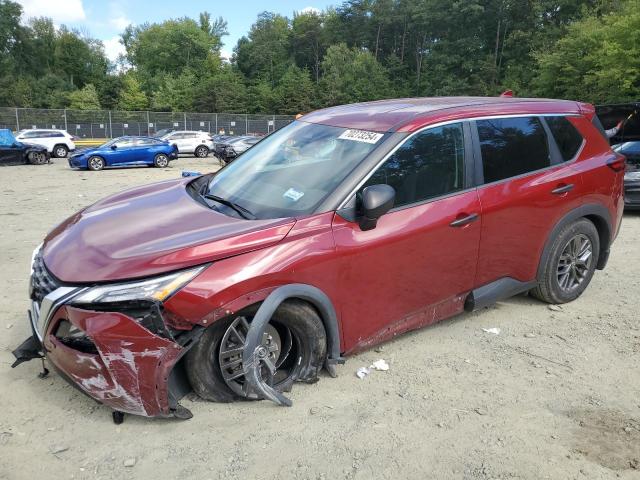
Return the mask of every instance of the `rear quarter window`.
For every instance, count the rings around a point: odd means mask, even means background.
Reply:
[[[559,149],[564,161],[568,161],[574,158],[581,146],[584,140],[582,136],[570,121],[565,116],[558,116],[554,117],[546,117],[546,121]]]
[[[535,117],[518,117],[516,118],[503,118],[480,120],[476,122],[478,133],[483,167],[484,183],[489,183],[517,176],[545,168],[551,166],[548,143],[544,128],[539,118]]]

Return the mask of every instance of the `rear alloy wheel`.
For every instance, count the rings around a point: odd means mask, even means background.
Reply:
[[[53,150],[53,153],[55,157],[60,158],[66,158],[68,154],[68,150],[66,146],[64,145],[56,145]]]
[[[167,155],[163,154],[158,154],[154,159],[154,163],[155,167],[162,168],[166,168],[169,164],[169,159]]]
[[[289,391],[295,381],[314,382],[326,356],[326,335],[322,321],[315,310],[303,301],[289,300],[280,306],[267,325],[263,335],[262,346],[266,349],[267,355],[262,361],[263,365],[260,372],[264,381],[279,391]],[[245,379],[242,357],[245,341],[256,307],[245,311],[229,319],[219,321],[207,329],[197,344],[187,353],[186,360],[187,375],[195,392],[204,399],[219,402],[230,402],[236,399],[258,399],[256,393],[249,390],[249,386]]]
[[[99,171],[105,168],[105,162],[103,158],[97,156],[93,156],[88,159],[87,166],[88,164],[88,169],[94,171]]]
[[[43,152],[30,152],[28,155],[28,159],[31,164],[37,165],[41,165],[46,163],[47,161],[47,155]]]
[[[198,146],[195,150],[195,156],[200,158],[204,158],[208,156],[209,152],[209,150],[207,146],[201,145],[202,146]]]
[[[539,284],[532,292],[534,296],[548,303],[566,303],[579,297],[589,284],[594,273],[598,259],[600,248],[600,240],[597,230],[592,222],[586,219],[581,219],[564,228],[554,241]]]

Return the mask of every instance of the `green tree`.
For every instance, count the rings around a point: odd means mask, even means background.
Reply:
[[[82,89],[76,90],[68,94],[69,104],[69,108],[83,110],[99,110],[101,107],[96,88],[91,84],[87,84]]]
[[[128,72],[122,76],[121,86],[118,97],[117,108],[123,110],[143,110],[148,108],[148,100],[146,95],[142,90],[139,82],[133,72]]]
[[[216,112],[245,113],[247,110],[247,89],[245,85],[245,80],[241,73],[230,65],[225,65],[216,73],[200,81],[196,82],[193,107],[198,111],[203,112]]]
[[[393,93],[386,71],[375,59],[371,53],[354,48],[350,49],[343,43],[329,47],[322,63],[323,75],[321,84],[324,100],[328,105],[334,105],[392,97]]]
[[[241,38],[235,50],[238,68],[251,80],[259,78],[270,83],[273,89],[291,62],[289,51],[289,22],[287,18],[280,15],[268,12],[264,12],[258,15],[258,20],[252,26],[248,36]]]
[[[187,111],[193,108],[194,97],[197,78],[193,71],[189,70],[185,70],[179,76],[164,75],[159,87],[154,93],[152,97],[152,108],[156,110],[167,111]]]
[[[536,90],[539,94],[555,97],[575,99],[593,102],[616,102],[637,100],[640,95],[640,10],[635,0],[625,2],[619,11],[600,16],[594,14],[570,25],[567,34],[563,37],[549,50],[538,54],[539,70],[535,80]]]
[[[292,65],[287,69],[275,91],[276,113],[283,114],[293,114],[309,112],[315,104],[315,91],[314,84],[309,75],[309,71]]]

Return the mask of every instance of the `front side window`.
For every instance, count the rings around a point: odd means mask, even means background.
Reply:
[[[477,126],[483,165],[484,183],[489,183],[524,174],[551,166],[547,137],[539,117],[520,117],[518,118],[505,118],[481,120],[477,121]]]
[[[564,161],[570,160],[575,156],[582,145],[583,141],[583,138],[574,125],[564,116],[556,116],[552,117],[544,117],[554,138]]]
[[[211,179],[206,192],[209,196],[216,196],[235,203],[250,211],[253,216],[260,219],[307,215],[313,212],[375,147],[384,141],[383,134],[296,121],[270,135],[223,169]]]
[[[395,207],[419,202],[458,191],[463,189],[464,173],[464,138],[462,124],[458,123],[430,129],[420,132],[408,140],[388,158],[385,162],[368,180],[365,185],[386,184],[391,186],[396,190]]]

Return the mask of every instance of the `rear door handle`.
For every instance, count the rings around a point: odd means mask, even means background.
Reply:
[[[561,195],[570,191],[574,188],[574,184],[566,184],[558,187],[551,191],[551,193],[557,195]]]
[[[461,227],[471,223],[475,221],[480,217],[477,213],[473,213],[461,218],[459,218],[450,223],[451,228],[452,227]]]

